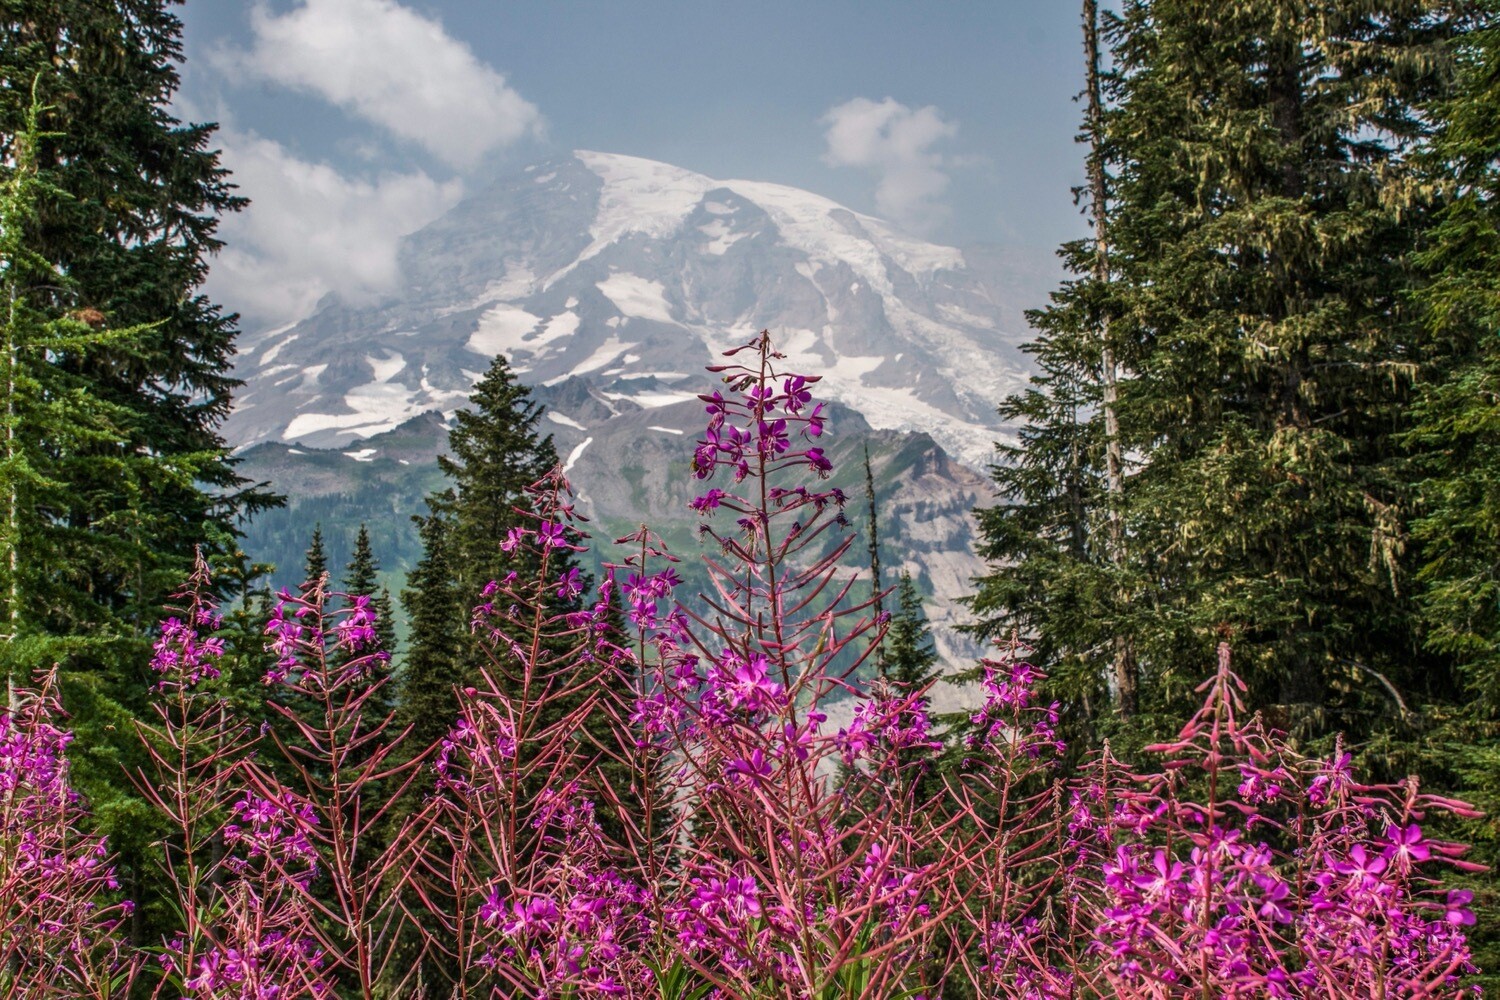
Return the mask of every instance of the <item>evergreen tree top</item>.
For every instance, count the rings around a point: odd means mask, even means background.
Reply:
[[[451,455],[439,457],[439,465],[455,482],[458,492],[481,490],[503,479],[510,483],[524,477],[527,485],[539,479],[558,462],[550,434],[539,438],[536,428],[543,412],[542,407],[532,400],[529,388],[519,383],[504,356],[497,355],[469,397],[470,407],[458,411],[448,440]]]
[[[440,469],[451,479],[452,486],[427,498],[432,512],[444,520],[453,554],[452,563],[462,593],[471,598],[490,580],[499,578],[507,568],[516,568],[501,557],[500,545],[511,528],[521,526],[526,519],[516,511],[530,506],[527,490],[559,464],[551,436],[539,436],[537,426],[544,410],[531,397],[529,389],[517,381],[504,356],[497,356],[470,396],[470,407],[459,411],[449,437],[450,454],[439,458]]]
[[[922,605],[921,597],[909,573],[903,571],[897,590],[897,609],[891,618],[885,641],[886,668],[887,676],[905,692],[921,688],[937,678],[938,654],[932,643],[929,623]]]
[[[328,566],[320,523],[315,525],[305,557],[304,564],[304,581],[310,585],[316,585],[328,571]]]
[[[352,557],[346,568],[342,583],[344,590],[351,595],[374,596],[380,566],[374,555],[370,541],[367,524],[361,523],[357,533]]]

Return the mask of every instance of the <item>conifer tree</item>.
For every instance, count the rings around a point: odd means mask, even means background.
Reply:
[[[517,567],[499,548],[509,529],[523,522],[515,510],[528,504],[525,490],[559,463],[551,436],[537,433],[543,409],[531,399],[529,389],[517,382],[504,356],[497,356],[470,396],[470,406],[457,412],[448,440],[449,454],[439,457],[439,467],[453,485],[428,499],[431,510],[449,519],[459,589],[465,600],[475,599],[486,583]]]
[[[1106,135],[1104,109],[1104,81],[1097,0],[1084,0],[1083,23],[1086,61],[1085,92],[1087,111],[1085,138],[1090,145],[1087,161],[1089,209],[1094,228],[1092,277],[1101,291],[1107,291],[1111,279]],[[1125,545],[1123,512],[1124,466],[1118,416],[1118,368],[1111,331],[1109,310],[1096,310],[1094,325],[1097,336],[1099,384],[1099,413],[1104,425],[1105,515],[1106,547],[1109,565],[1119,578],[1124,567]],[[1113,695],[1120,715],[1128,718],[1138,711],[1139,676],[1134,642],[1123,622],[1117,619],[1111,639]],[[1112,595],[1118,602],[1124,595],[1118,591]]]
[[[381,567],[373,552],[367,525],[362,522],[357,533],[351,561],[346,567],[342,583],[343,590],[349,595],[370,597],[377,616],[375,628],[377,647],[394,657],[396,652],[396,634],[392,603],[388,588],[381,587],[377,594],[378,575]]]
[[[198,545],[217,563],[232,561],[239,521],[275,499],[241,479],[219,430],[237,383],[230,374],[236,321],[201,293],[220,215],[242,207],[212,146],[213,126],[181,124],[169,111],[179,80],[181,25],[166,0],[18,0],[0,21],[0,160],[7,172],[25,161],[39,184],[29,212],[6,212],[2,229],[46,269],[6,269],[14,294],[5,299],[54,326],[46,348],[37,340],[12,357],[51,385],[28,403],[24,378],[12,383],[15,425],[45,423],[51,497],[33,494],[18,510],[35,525],[20,535],[23,632],[52,650],[45,660],[10,644],[29,669],[54,658],[64,666],[65,696],[79,734],[78,778],[113,845],[123,850],[121,870],[146,915],[152,911],[152,866],[141,853],[150,837],[144,804],[118,777],[139,751],[131,720],[145,713],[150,634],[169,595],[187,578]]]
[[[1434,181],[1453,188],[1421,262],[1435,273],[1423,296],[1429,327],[1442,349],[1430,360],[1414,410],[1415,424],[1406,442],[1414,456],[1414,472],[1422,505],[1412,527],[1427,647],[1457,663],[1475,705],[1492,718],[1500,713],[1500,343],[1494,335],[1500,324],[1500,98],[1500,4],[1488,4],[1488,23],[1469,40],[1457,92],[1438,108],[1439,128],[1431,158]]]
[[[536,426],[542,412],[525,387],[516,382],[504,356],[497,356],[470,396],[470,407],[459,411],[449,435],[449,454],[439,458],[439,466],[453,485],[428,497],[429,515],[418,518],[424,555],[409,577],[402,599],[412,633],[402,671],[401,718],[418,728],[411,746],[426,746],[445,735],[455,716],[454,686],[472,682],[485,654],[469,636],[470,611],[487,583],[519,567],[500,550],[510,528],[523,525],[517,509],[527,503],[525,489],[557,464],[551,437],[537,437]]]
[[[1107,138],[1115,176],[1111,216],[1111,337],[1129,374],[1118,387],[1121,436],[1143,459],[1124,489],[1130,555],[1125,564],[1141,661],[1160,691],[1184,692],[1221,636],[1229,636],[1253,706],[1273,708],[1273,725],[1369,731],[1401,720],[1403,699],[1444,694],[1447,675],[1421,660],[1402,563],[1404,494],[1395,471],[1397,435],[1407,420],[1412,370],[1426,339],[1406,301],[1413,282],[1410,255],[1428,224],[1407,154],[1431,129],[1422,109],[1447,84],[1448,46],[1464,24],[1445,7],[1403,0],[1371,4],[1230,0],[1205,18],[1200,4],[1179,0],[1130,0],[1112,31],[1116,77]]]
[[[1030,390],[1007,401],[1001,414],[1025,424],[1018,447],[1002,449],[995,476],[1002,503],[981,515],[985,554],[996,566],[973,599],[988,635],[1015,630],[1031,644],[1067,714],[1086,721],[1138,671],[1149,709],[1170,704],[1227,634],[1257,707],[1273,707],[1274,725],[1343,728],[1357,734],[1403,722],[1406,702],[1451,693],[1448,672],[1422,656],[1403,556],[1409,500],[1397,469],[1415,368],[1432,346],[1409,303],[1416,281],[1412,256],[1430,222],[1410,156],[1432,127],[1424,108],[1446,87],[1451,42],[1467,27],[1459,8],[1409,0],[1364,4],[1231,0],[1208,17],[1190,0],[1129,0],[1107,22],[1108,66],[1090,60],[1088,139],[1094,239],[1063,248],[1073,279],[1033,319],[1038,373]]]
[[[320,523],[314,525],[314,528],[304,557],[303,578],[304,586],[316,586],[328,573],[328,563]]]
[[[873,610],[878,618],[883,612],[883,582],[879,554],[879,532],[876,494],[868,444],[866,443],[863,450],[863,460],[867,508],[867,549],[870,566],[871,584],[873,595]],[[876,651],[877,668],[884,672],[884,649],[879,647]]]
[[[939,656],[932,642],[929,622],[923,607],[921,597],[909,573],[903,571],[896,593],[897,609],[891,618],[884,645],[886,676],[901,697],[922,691],[917,703],[925,715],[931,709],[931,699],[928,689],[939,677]],[[920,760],[924,769],[916,783],[917,802],[926,802],[942,789],[941,777],[929,765],[930,752],[924,748],[899,751],[907,768]]]
[[[345,570],[341,585],[343,590],[351,598],[368,597],[376,616],[374,649],[344,650],[338,657],[340,664],[346,664],[362,658],[381,666],[371,669],[366,682],[374,684],[391,677],[396,635],[389,592],[383,589],[377,595],[376,588],[379,565],[373,553],[366,524],[362,523],[357,532],[353,555]],[[388,681],[366,701],[366,727],[372,727],[394,713],[398,707],[394,682]],[[380,654],[373,662],[369,656],[372,651]]]
[[[225,656],[223,668],[228,699],[245,720],[258,723],[267,717],[265,674],[269,666],[265,629],[273,607],[273,596],[270,581],[275,565],[253,561],[242,549],[237,548],[231,555],[228,565],[218,571],[232,602],[224,615]]]
[[[1458,670],[1463,696],[1460,708],[1445,713],[1423,735],[1423,761],[1430,783],[1457,792],[1489,814],[1460,832],[1475,847],[1474,859],[1491,867],[1464,886],[1490,904],[1496,897],[1495,873],[1500,864],[1500,698],[1500,343],[1495,332],[1500,329],[1500,3],[1484,4],[1484,22],[1465,44],[1455,94],[1434,108],[1438,129],[1428,160],[1432,183],[1448,195],[1421,261],[1433,278],[1420,297],[1437,350],[1428,362],[1413,410],[1414,426],[1404,441],[1412,457],[1411,473],[1420,503],[1412,524],[1413,560],[1425,646]],[[1486,971],[1500,967],[1500,919],[1493,904],[1475,910],[1479,919],[1469,938],[1476,960]]]
[[[456,719],[455,688],[464,682],[467,638],[461,615],[465,605],[457,582],[451,527],[443,516],[433,513],[416,518],[424,555],[409,574],[401,597],[411,632],[401,669],[398,722],[412,729],[405,746],[416,749],[432,746],[446,735]]]
[[[142,415],[126,406],[96,397],[87,382],[59,363],[64,359],[124,346],[143,335],[143,327],[115,330],[100,327],[98,317],[71,307],[78,292],[68,275],[36,248],[33,231],[42,197],[65,197],[50,186],[37,165],[40,107],[34,105],[21,134],[11,139],[11,162],[0,171],[0,308],[4,308],[0,415],[0,541],[0,655],[7,671],[29,670],[45,659],[65,660],[85,647],[94,653],[130,632],[132,624],[93,602],[87,592],[89,566],[79,564],[80,555],[102,546],[147,548],[142,540],[102,539],[88,527],[70,523],[65,515],[99,444],[120,436]],[[174,471],[156,456],[128,454],[119,449],[110,463],[121,493],[147,492],[172,476]]]
[[[885,641],[887,672],[889,679],[903,693],[924,689],[938,677],[937,664],[940,658],[932,643],[929,623],[914,581],[908,572],[903,572],[897,590],[897,609],[891,618]],[[930,698],[923,695],[923,705],[930,704]]]
[[[500,549],[510,529],[534,526],[517,509],[530,505],[526,490],[558,464],[551,438],[536,434],[542,410],[515,379],[504,356],[497,356],[470,396],[470,407],[459,411],[448,439],[449,451],[438,463],[452,485],[428,497],[429,515],[417,518],[424,556],[409,575],[402,597],[411,633],[401,671],[398,722],[412,729],[406,745],[414,751],[434,744],[447,735],[457,718],[456,688],[477,683],[479,670],[488,664],[486,650],[470,629],[471,612],[486,584],[514,571],[525,577],[539,567],[528,564],[524,546],[509,555]],[[408,801],[391,810],[391,823],[398,823],[414,809],[425,787],[415,781],[407,790]],[[435,956],[424,961],[422,980],[440,985],[450,973]],[[555,552],[551,568],[563,574],[575,564],[570,552],[560,561]],[[577,597],[566,603],[580,607]]]
[[[994,567],[977,582],[970,604],[981,621],[973,631],[982,638],[1002,638],[1016,632],[1033,645],[1032,659],[1049,674],[1052,691],[1072,719],[1083,721],[1097,716],[1108,703],[1108,639],[1121,627],[1110,606],[1111,581],[1104,532],[1104,431],[1098,412],[1100,389],[1088,315],[1095,286],[1087,271],[1091,255],[1084,244],[1070,244],[1063,252],[1071,267],[1084,273],[1055,294],[1052,306],[1029,316],[1040,335],[1025,347],[1037,366],[1029,387],[1000,405],[1001,418],[1020,424],[1016,445],[1000,444],[991,473],[1000,502],[977,513],[980,531],[979,554]]]
[[[148,932],[152,866],[143,860],[161,824],[141,799],[122,790],[121,765],[140,750],[131,729],[141,696],[140,663],[127,672],[89,670],[91,663],[121,661],[120,649],[130,650],[135,623],[89,592],[90,555],[107,548],[140,563],[151,558],[145,538],[109,535],[92,525],[71,523],[65,516],[80,486],[91,478],[98,444],[118,440],[142,415],[123,403],[101,398],[60,360],[127,348],[145,332],[142,327],[112,329],[79,304],[79,292],[67,273],[40,250],[35,235],[40,201],[67,197],[50,184],[38,161],[41,107],[33,103],[0,164],[0,436],[0,673],[28,678],[40,663],[59,663],[78,747],[73,756],[75,780],[119,857],[119,877],[145,905],[131,920],[130,931],[138,941]],[[118,450],[106,461],[123,493],[150,492],[179,475],[162,456]]]
[[[1036,370],[1027,389],[1008,398],[998,408],[1003,419],[1021,425],[1016,445],[1000,444],[991,470],[1000,503],[979,513],[980,553],[994,568],[979,580],[970,604],[981,619],[974,632],[987,639],[1017,634],[1033,646],[1031,658],[1048,673],[1050,694],[1060,700],[1067,735],[1076,741],[1111,704],[1124,716],[1137,710],[1135,659],[1123,602],[1125,544],[1122,509],[1124,473],[1116,403],[1118,376],[1108,304],[1111,279],[1109,260],[1106,91],[1114,78],[1101,63],[1097,2],[1085,0],[1083,7],[1086,118],[1078,142],[1087,144],[1088,184],[1074,193],[1087,205],[1093,222],[1093,239],[1066,243],[1058,253],[1071,276],[1045,308],[1027,314],[1038,336],[1023,349],[1033,356]]]
[[[33,80],[43,113],[34,164],[50,192],[24,226],[27,242],[66,278],[68,288],[52,293],[54,308],[102,329],[143,328],[142,336],[114,342],[98,350],[60,352],[52,360],[96,400],[136,414],[81,450],[58,521],[76,530],[75,549],[52,566],[59,592],[45,625],[53,635],[95,634],[103,617],[128,623],[136,643],[96,666],[120,671],[123,660],[139,654],[164,598],[187,576],[196,546],[215,556],[232,552],[238,518],[275,500],[240,478],[218,428],[229,411],[235,319],[199,292],[219,243],[214,234],[220,215],[242,208],[211,144],[214,126],[181,123],[169,111],[179,80],[182,26],[167,0],[25,0],[9,7],[0,35],[0,159],[12,163],[31,100]],[[119,465],[141,455],[153,456],[174,472],[145,487],[121,478]],[[56,283],[44,279],[33,290],[44,296]]]

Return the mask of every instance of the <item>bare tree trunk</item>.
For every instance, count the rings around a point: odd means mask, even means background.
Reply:
[[[18,354],[16,342],[16,290],[13,286],[10,290],[10,307],[7,321],[6,352],[7,373],[6,382],[6,427],[5,456],[7,464],[6,520],[7,576],[7,637],[11,640],[18,638],[19,626],[18,498],[17,491],[17,476],[14,468],[15,452],[15,401]]]
[[[863,456],[868,509],[868,549],[874,598],[874,608],[877,618],[883,613],[883,600],[881,595],[882,579],[878,547],[878,524],[874,483],[868,447],[866,442]],[[880,677],[884,679],[886,675],[885,657],[882,644],[875,650],[875,659]]]
[[[1083,19],[1087,67],[1087,118],[1091,147],[1088,159],[1088,176],[1095,241],[1094,277],[1103,286],[1107,286],[1111,278],[1107,224],[1108,207],[1104,160],[1104,137],[1097,0],[1083,0]],[[1117,572],[1124,568],[1124,529],[1120,506],[1123,484],[1122,462],[1117,407],[1117,368],[1111,339],[1109,314],[1105,310],[1099,317],[1099,333],[1103,413],[1106,435],[1107,540],[1110,563]],[[1121,630],[1113,639],[1113,679],[1120,715],[1130,717],[1138,710],[1138,670],[1131,638]],[[1116,594],[1123,604],[1123,594]]]

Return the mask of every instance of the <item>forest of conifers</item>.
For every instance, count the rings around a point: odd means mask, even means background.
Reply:
[[[214,126],[174,118],[182,26],[166,0],[11,0],[0,28],[0,279],[5,344],[0,472],[0,651],[12,687],[0,739],[0,996],[417,996],[886,997],[1469,996],[1499,960],[1500,760],[1500,10],[1492,0],[1223,0],[1134,0],[1083,9],[1078,196],[1092,235],[1060,248],[1069,277],[1032,315],[1030,388],[993,404],[1023,431],[994,457],[995,502],[977,513],[988,572],[973,583],[970,629],[994,651],[970,670],[971,714],[928,716],[938,665],[910,579],[875,597],[846,585],[876,548],[860,470],[828,467],[816,371],[784,370],[772,329],[702,376],[706,428],[694,451],[703,551],[667,553],[646,528],[627,540],[632,556],[594,576],[581,570],[589,541],[527,388],[498,356],[455,419],[441,467],[448,485],[416,511],[424,554],[396,595],[377,588],[380,553],[363,530],[348,566],[329,566],[312,524],[303,587],[276,595],[240,544],[247,519],[281,503],[276,484],[244,481],[220,429],[234,402],[237,319],[203,294],[220,218],[244,206],[215,149]],[[673,559],[709,559],[710,595],[677,594]]]

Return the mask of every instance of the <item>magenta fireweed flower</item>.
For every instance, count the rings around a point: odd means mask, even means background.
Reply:
[[[490,893],[480,911],[481,920],[486,923],[497,925],[504,934],[515,937],[530,934],[545,934],[551,931],[559,919],[560,914],[556,901],[549,897],[541,896],[511,902],[508,909],[495,893]]]
[[[1105,796],[1124,799],[1113,807],[1115,838],[1125,838],[1101,864],[1103,897],[1092,912],[1094,951],[1104,962],[1102,980],[1119,996],[1143,995],[1147,982],[1170,983],[1190,996],[1203,992],[1226,996],[1398,995],[1446,996],[1463,996],[1461,981],[1473,969],[1461,933],[1462,911],[1449,918],[1449,908],[1419,901],[1427,880],[1416,873],[1456,848],[1428,844],[1419,825],[1406,820],[1375,825],[1383,812],[1408,817],[1416,795],[1414,787],[1364,788],[1354,785],[1347,754],[1322,762],[1300,758],[1275,734],[1237,720],[1239,686],[1224,654],[1204,707],[1176,741],[1156,747],[1168,756],[1166,773],[1155,778],[1136,774],[1109,759],[1114,788],[1098,789],[1099,769],[1091,793],[1074,797],[1069,837],[1084,862],[1103,846],[1090,834]],[[1235,800],[1193,803],[1179,798],[1179,776],[1190,770],[1240,776]],[[1244,833],[1267,826],[1305,831],[1295,850]],[[1074,864],[1069,877],[1087,893],[1088,871]],[[1259,812],[1267,804],[1294,811],[1291,818]],[[1313,824],[1296,814],[1303,803],[1319,811]]]
[[[788,450],[790,446],[790,440],[787,422],[784,418],[773,421],[760,421],[758,425],[758,447],[761,453],[774,456],[778,456]]]
[[[778,397],[774,386],[752,385],[744,392],[746,403],[749,408],[758,412],[765,412],[775,408],[776,401]]]
[[[708,711],[711,718],[727,721],[732,713],[748,713],[753,715],[773,710],[778,706],[784,692],[782,686],[769,677],[770,661],[764,654],[743,655],[734,650],[724,650],[717,662],[712,663],[705,679],[706,689],[699,706]]]
[[[282,1000],[287,997],[327,995],[330,986],[320,977],[326,958],[310,938],[290,936],[278,930],[271,930],[238,947],[228,946],[213,948],[201,956],[183,985],[189,997],[216,998],[234,998],[238,1000]]]
[[[1448,892],[1445,905],[1444,919],[1449,925],[1472,926],[1476,921],[1474,913],[1468,908],[1474,897],[1472,892],[1467,890],[1453,890]]]
[[[825,404],[819,402],[807,416],[804,434],[811,437],[821,436],[827,419],[822,413]]]
[[[59,725],[65,717],[57,693],[55,673],[39,674],[33,684],[15,683],[0,719],[0,892],[0,967],[10,970],[9,992],[18,996],[109,996],[116,975],[127,984],[135,975],[118,928],[134,908],[128,903],[111,903],[107,895],[119,887],[104,838],[86,832],[90,822],[82,799],[71,786],[68,750],[74,737]],[[196,670],[179,659],[173,665],[179,681]],[[25,972],[45,967],[46,980],[27,984]],[[189,644],[185,629],[179,631],[179,649]]]
[[[1286,775],[1278,769],[1267,771],[1249,764],[1242,764],[1238,769],[1242,780],[1237,788],[1238,795],[1250,805],[1262,805],[1276,800],[1281,794],[1281,781],[1285,781]]]
[[[1331,872],[1355,878],[1361,886],[1375,885],[1379,877],[1387,868],[1389,859],[1382,855],[1371,855],[1363,843],[1357,843],[1350,848],[1346,860],[1340,861],[1332,861],[1328,867]]]
[[[562,547],[566,546],[565,528],[563,524],[543,521],[536,530],[536,540],[543,550]]]
[[[679,943],[691,953],[713,949],[733,965],[745,965],[749,958],[743,951],[750,922],[763,914],[759,887],[753,877],[706,875],[693,877],[690,881],[691,893],[682,904],[668,907],[666,911],[668,924],[676,928]]]
[[[176,685],[194,686],[203,680],[220,677],[220,671],[217,665],[224,655],[224,643],[222,637],[212,636],[203,639],[198,629],[202,628],[211,632],[221,628],[222,620],[210,610],[202,609],[191,625],[175,617],[169,617],[160,623],[160,635],[153,646],[152,669],[166,676],[157,685],[159,690],[165,691]]]
[[[287,790],[278,802],[248,794],[242,797],[231,806],[233,819],[221,829],[224,842],[239,849],[244,860],[266,860],[275,866],[275,870],[307,886],[318,871],[318,854],[309,837],[310,830],[318,824],[318,816],[308,803],[299,801]],[[231,868],[242,868],[241,859],[231,859]]]
[[[756,785],[771,777],[772,768],[761,748],[756,747],[744,758],[730,760],[725,766],[725,775],[730,785]]]
[[[834,738],[847,767],[867,758],[876,747],[887,751],[936,750],[941,748],[941,742],[930,739],[930,719],[920,697],[913,696],[889,696],[864,699],[855,708],[851,725],[846,729],[840,729]]]
[[[583,588],[583,582],[581,570],[577,566],[569,568],[566,574],[560,578],[555,593],[559,599],[569,600],[579,595]]]
[[[706,493],[690,501],[690,508],[701,513],[708,513],[716,510],[725,498],[730,495],[721,489],[713,488]]]
[[[529,533],[525,529],[518,527],[512,527],[507,530],[506,536],[500,543],[501,550],[508,554],[513,553],[522,542],[528,537]],[[486,597],[490,596],[493,591],[485,593]]]
[[[1390,861],[1403,870],[1409,868],[1413,863],[1428,860],[1431,856],[1431,849],[1423,840],[1423,836],[1420,826],[1414,823],[1404,827],[1392,825],[1387,827],[1385,834],[1387,845],[1382,852],[1382,857]]]
[[[812,395],[808,387],[808,381],[804,376],[796,375],[784,379],[782,391],[785,400],[784,405],[788,413],[797,414],[812,401]]]

